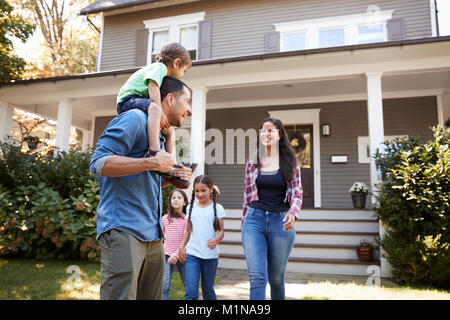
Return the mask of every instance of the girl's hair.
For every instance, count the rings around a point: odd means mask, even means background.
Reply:
[[[158,62],[164,63],[166,66],[172,64],[179,57],[182,65],[187,65],[190,67],[192,64],[191,58],[189,53],[181,44],[175,42],[164,45],[159,54],[154,59]]]
[[[199,183],[201,184],[205,184],[208,188],[213,190],[211,194],[212,196],[213,205],[214,211],[214,221],[213,225],[215,231],[219,231],[221,229],[219,220],[217,217],[217,212],[216,205],[218,196],[212,180],[209,176],[205,175],[201,175],[196,177],[194,181],[191,201],[189,210],[188,219],[188,232],[192,232],[193,229],[191,219],[192,210],[194,205],[195,199],[195,185]]]
[[[290,181],[294,178],[295,174],[295,169],[298,163],[296,154],[290,143],[283,125],[279,119],[269,118],[264,119],[259,128],[261,130],[263,126],[266,122],[271,122],[278,130],[280,137],[279,144],[279,164],[281,172],[286,180],[286,181]],[[257,154],[257,162],[256,166],[261,169],[260,152],[260,135],[258,135]]]
[[[175,219],[182,218],[182,215],[181,215],[176,212],[175,211],[171,203],[172,195],[176,192],[180,193],[184,199],[185,204],[184,205],[182,209],[182,213],[186,214],[186,209],[187,205],[189,202],[186,194],[183,190],[179,189],[175,189],[170,193],[169,197],[168,214],[168,220],[170,225],[172,219]]]

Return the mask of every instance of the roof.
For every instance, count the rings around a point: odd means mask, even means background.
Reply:
[[[155,2],[161,2],[167,0],[98,0],[93,3],[81,9],[80,14],[83,15],[113,10],[126,8],[138,5]]]
[[[289,57],[324,53],[362,50],[401,46],[415,45],[422,44],[442,42],[450,42],[450,36],[442,36],[438,37],[405,40],[384,42],[375,43],[323,48],[294,51],[272,53],[232,57],[194,61],[192,64],[193,67],[197,66],[219,64],[243,61],[260,60],[275,58]],[[3,83],[0,82],[0,87],[5,86],[24,85],[42,82],[54,82],[64,80],[83,79],[106,76],[114,76],[124,74],[130,74],[141,68],[139,67],[134,67],[134,68],[88,73],[44,78],[24,80],[18,80],[13,82]]]

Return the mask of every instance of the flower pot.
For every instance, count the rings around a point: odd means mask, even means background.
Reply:
[[[27,142],[27,143],[29,150],[35,150],[37,148],[38,142],[31,141]]]
[[[373,259],[373,248],[363,247],[358,247],[357,250],[357,254],[360,261],[372,261]]]
[[[366,200],[367,195],[365,194],[351,194],[354,208],[365,208]]]

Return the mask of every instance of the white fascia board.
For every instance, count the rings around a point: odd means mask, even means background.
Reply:
[[[189,14],[174,16],[162,18],[148,20],[142,21],[147,29],[152,30],[157,29],[168,28],[174,25],[182,25],[198,23],[200,21],[204,20],[205,15],[205,11]]]

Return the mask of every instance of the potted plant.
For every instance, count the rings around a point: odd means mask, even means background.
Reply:
[[[351,187],[349,190],[350,194],[351,194],[354,207],[355,208],[365,208],[367,194],[369,193],[369,189],[368,188],[364,183],[360,182],[355,182]]]
[[[40,142],[40,138],[36,136],[28,136],[24,138],[24,141],[27,142],[29,150],[34,150],[36,149],[39,142]]]
[[[357,248],[357,254],[360,261],[372,261],[373,259],[373,251],[375,242],[370,242],[370,241],[366,239],[362,239],[360,242],[359,246]]]

